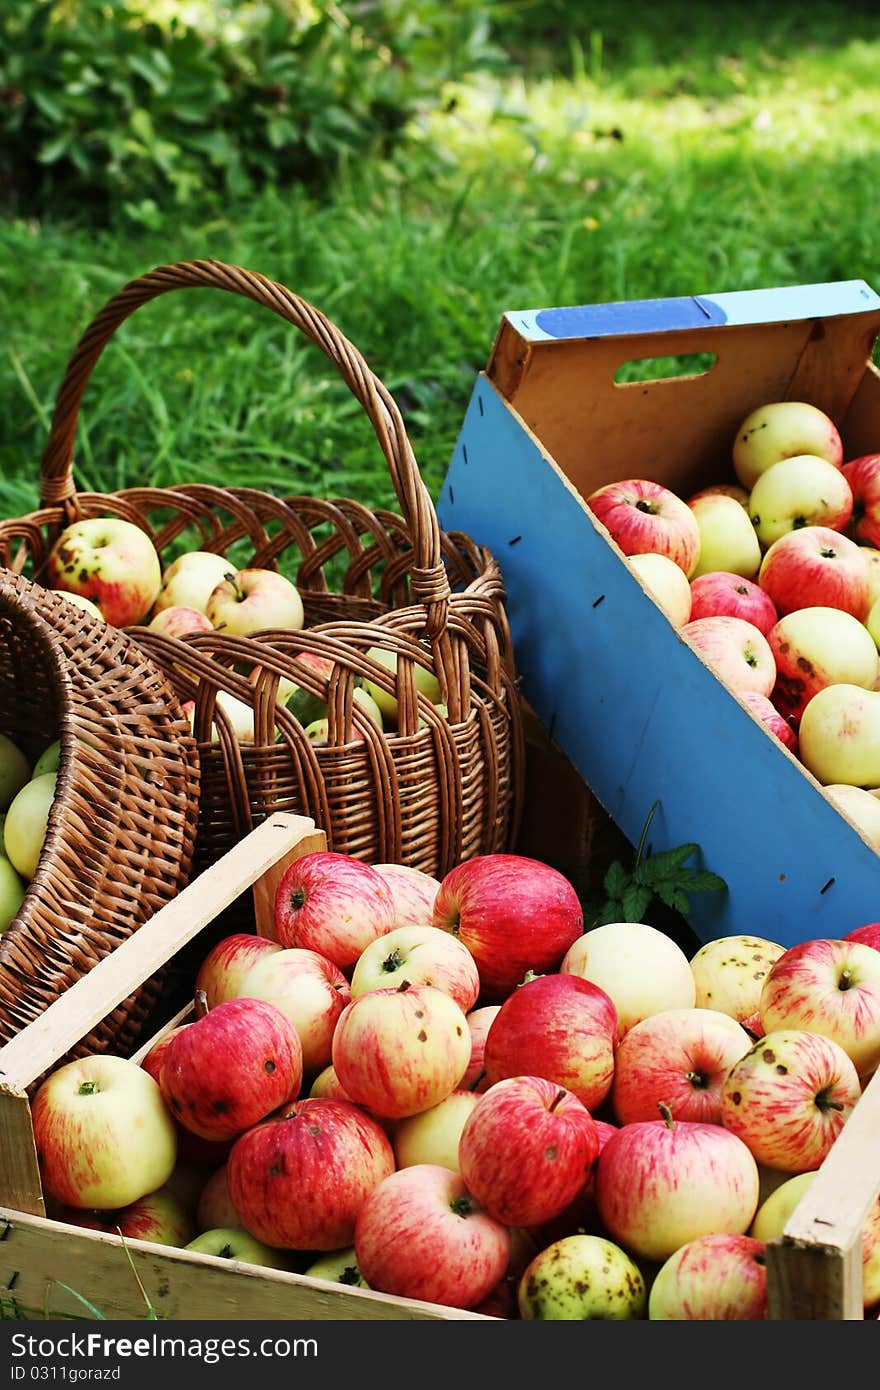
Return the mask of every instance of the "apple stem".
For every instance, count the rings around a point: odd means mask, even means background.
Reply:
[[[205,990],[200,989],[195,991],[194,1000],[194,1014],[197,1021],[204,1017],[209,1011],[208,1007],[207,996]]]
[[[468,1195],[464,1195],[453,1198],[449,1205],[452,1212],[460,1217],[464,1218],[471,1214],[473,1207],[473,1199]]]
[[[838,988],[842,991],[849,990],[853,984],[853,977],[850,967],[845,967],[842,972],[838,980]]]
[[[404,962],[404,959],[399,949],[395,948],[392,952],[382,963],[382,970],[387,972],[392,973],[401,967]]]
[[[87,1096],[96,1094],[98,1090],[98,1084],[94,1081],[85,1081],[80,1084],[77,1094]]]
[[[559,1089],[556,1094],[552,1102],[548,1108],[549,1113],[553,1113],[559,1105],[566,1097],[567,1092],[563,1089]]]
[[[649,499],[641,498],[635,504],[635,508],[641,512],[649,514],[654,514],[655,509],[654,505]]]
[[[672,1112],[670,1108],[666,1103],[662,1101],[658,1103],[658,1109],[668,1129],[674,1129],[675,1124]]]

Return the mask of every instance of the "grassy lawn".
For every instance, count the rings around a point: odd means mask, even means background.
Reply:
[[[801,6],[787,2],[770,6],[664,4],[548,6],[547,41],[529,47],[516,67],[449,92],[448,110],[425,121],[410,152],[392,167],[351,170],[319,200],[295,188],[272,190],[239,206],[178,211],[150,229],[133,224],[100,230],[43,219],[0,221],[0,511],[12,516],[35,506],[37,473],[54,398],[74,342],[106,298],[130,278],[164,262],[210,256],[255,268],[317,304],[357,344],[403,408],[424,479],[437,495],[471,388],[505,309],[859,278],[880,286],[876,157],[880,139],[880,16],[853,4]],[[175,293],[137,312],[113,339],[85,395],[76,466],[79,487],[106,490],[139,482],[224,481],[283,491],[355,496],[369,505],[392,503],[391,485],[369,425],[321,352],[269,312],[223,293]],[[554,11],[588,15],[554,27]]]

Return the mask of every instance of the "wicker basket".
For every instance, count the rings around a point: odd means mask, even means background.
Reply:
[[[41,579],[49,547],[63,526],[76,518],[114,514],[137,524],[151,536],[165,564],[183,550],[202,549],[236,557],[230,567],[282,568],[296,583],[304,600],[305,629],[235,638],[216,632],[175,640],[136,627],[131,634],[165,670],[181,699],[194,699],[201,779],[196,865],[204,868],[275,809],[308,815],[326,831],[330,848],[375,862],[402,862],[439,876],[467,856],[507,850],[515,843],[522,795],[523,742],[513,657],[500,572],[492,555],[460,532],[441,533],[432,500],[421,478],[399,409],[358,351],[321,312],[280,285],[240,267],[201,261],[161,267],[129,283],[98,312],[72,355],[57,398],[40,477],[41,511],[0,525],[0,562]],[[273,311],[302,332],[326,354],[367,414],[388,465],[401,512],[373,511],[353,500],[273,495],[259,490],[201,485],[127,489],[109,494],[77,493],[71,471],[80,401],[94,365],[116,328],[139,306],[168,291],[202,287],[231,291]],[[303,650],[332,658],[328,744],[316,747],[304,735],[302,725],[275,701],[280,676],[322,693],[295,655]],[[398,698],[397,728],[383,731],[370,724],[352,698],[355,684],[369,677]],[[214,701],[222,690],[255,707],[255,741],[240,744]],[[436,675],[448,714],[445,719],[415,686],[417,665]],[[366,653],[374,645],[398,653],[396,679]],[[246,678],[259,665],[257,681]]]
[[[199,760],[188,722],[166,677],[128,635],[83,613],[58,595],[8,571],[0,573],[0,726],[33,762],[52,741],[61,740],[55,796],[38,865],[19,912],[0,939],[0,1040],[7,1041],[38,1016],[58,995],[177,894],[189,877],[197,823]],[[80,1044],[80,1051],[124,1050],[134,1041],[160,990],[158,977],[106,1017]]]

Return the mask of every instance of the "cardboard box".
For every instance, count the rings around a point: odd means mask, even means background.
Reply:
[[[684,298],[512,312],[503,317],[486,371],[478,376],[437,507],[443,528],[464,530],[493,550],[508,590],[507,609],[525,698],[629,842],[635,846],[656,800],[648,841],[655,851],[696,841],[700,864],[725,878],[727,891],[694,895],[692,924],[701,941],[747,931],[790,945],[813,936],[835,936],[880,917],[880,857],[849,819],[837,810],[818,783],[708,669],[637,579],[583,500],[596,488],[614,480],[648,476],[685,498],[710,482],[734,481],[730,450],[737,426],[753,408],[776,399],[807,400],[829,413],[842,432],[846,458],[880,450],[880,376],[870,361],[880,326],[880,298],[865,282],[854,281]],[[618,383],[626,363],[700,355],[688,375]]]

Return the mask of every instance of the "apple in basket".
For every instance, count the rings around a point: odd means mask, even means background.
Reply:
[[[249,568],[235,571],[219,582],[209,596],[206,607],[206,615],[217,630],[233,635],[242,635],[274,628],[300,630],[304,623],[304,609],[298,589],[289,579],[275,571],[259,568]]]
[[[36,872],[47,832],[49,819],[56,793],[57,772],[49,772],[33,778],[22,787],[10,804],[3,823],[3,848],[6,856],[22,879],[29,882]]]
[[[159,592],[162,578],[160,558],[150,537],[133,523],[115,517],[86,518],[73,523],[63,530],[51,549],[47,562],[46,583],[49,588],[83,595],[97,605],[106,621],[118,627],[125,627],[141,623],[150,612]]]
[[[235,572],[236,567],[224,556],[212,552],[200,551],[189,551],[179,556],[164,570],[160,588],[153,607],[153,617],[168,608],[180,606],[195,609],[205,614],[209,597],[218,584],[222,582],[230,572]]]
[[[30,763],[21,749],[13,739],[4,734],[0,734],[0,813],[7,811],[14,797],[32,777],[33,773]]]

